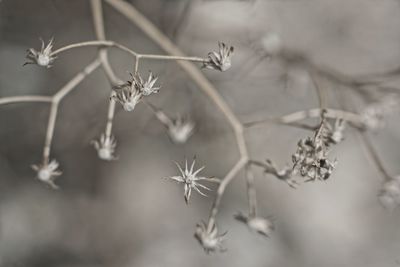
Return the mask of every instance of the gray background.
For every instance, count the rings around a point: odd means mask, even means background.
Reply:
[[[57,122],[52,153],[59,161],[64,174],[57,180],[62,189],[54,192],[36,180],[30,166],[40,160],[48,113],[47,104],[17,104],[0,107],[0,266],[36,267],[149,266],[273,266],[291,267],[382,266],[400,266],[400,211],[388,212],[381,207],[376,198],[382,179],[352,131],[347,131],[346,140],[331,152],[340,163],[329,181],[303,184],[296,191],[274,178],[257,173],[257,185],[260,214],[274,217],[277,229],[268,240],[258,236],[232,218],[233,213],[247,210],[245,183],[241,172],[229,187],[223,199],[218,219],[221,231],[228,230],[227,253],[206,255],[193,237],[195,223],[207,218],[213,197],[203,198],[195,193],[189,206],[183,202],[183,188],[161,178],[177,173],[173,162],[196,156],[200,165],[207,165],[203,174],[223,177],[238,157],[233,135],[224,118],[205,96],[190,82],[175,63],[143,62],[140,68],[146,72],[150,69],[159,74],[163,85],[160,93],[151,97],[151,101],[171,114],[189,112],[197,123],[197,133],[183,146],[172,145],[163,128],[143,104],[132,113],[125,112],[118,107],[115,119],[114,132],[118,140],[119,161],[109,163],[98,160],[89,142],[104,130],[110,86],[101,70],[97,70],[62,102]],[[225,73],[204,71],[242,121],[283,114],[318,106],[317,97],[302,67],[285,68],[279,61],[262,59],[266,51],[262,41],[270,34],[279,34],[284,48],[305,54],[318,63],[351,75],[383,71],[400,65],[400,2],[392,0],[289,0],[228,1],[139,0],[131,2],[166,33],[189,55],[206,55],[221,40],[236,46],[232,69]],[[92,27],[89,2],[74,0],[1,0],[0,5],[0,96],[31,94],[52,94],[96,56],[96,49],[85,48],[63,53],[49,70],[33,66],[23,67],[26,48],[40,46],[38,38],[48,39],[54,35],[56,47],[76,42],[95,39]],[[308,132],[283,126],[265,125],[245,132],[253,158],[272,158],[281,166],[288,163],[299,139],[307,136]],[[144,53],[162,53],[159,48],[112,8],[104,6],[107,37]],[[388,170],[394,174],[399,173],[399,151],[400,129],[397,114],[387,119],[386,128],[373,135],[373,140]],[[120,52],[112,50],[110,54],[112,64],[120,77],[126,79],[133,62]],[[351,90],[329,84],[330,106],[338,106],[334,91],[342,90],[351,97]],[[286,72],[289,78],[287,86],[281,80]]]

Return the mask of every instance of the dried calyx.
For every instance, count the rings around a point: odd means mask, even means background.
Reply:
[[[329,178],[333,171],[336,165],[336,160],[332,160],[328,158],[328,153],[329,155],[331,145],[336,144],[343,140],[343,132],[345,128],[343,121],[337,120],[333,127],[329,124],[323,112],[321,122],[313,137],[309,137],[299,140],[297,147],[297,151],[292,155],[293,167],[294,172],[297,173],[304,177],[309,177],[306,181],[325,180]]]

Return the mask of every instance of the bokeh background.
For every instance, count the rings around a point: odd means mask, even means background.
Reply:
[[[357,266],[400,266],[400,211],[387,212],[379,204],[376,197],[383,181],[353,131],[346,131],[346,140],[331,152],[340,163],[329,181],[303,184],[296,191],[272,177],[256,172],[260,215],[274,217],[276,229],[270,238],[266,239],[248,231],[246,227],[233,219],[232,214],[247,209],[245,183],[242,172],[227,189],[217,221],[221,231],[228,230],[225,253],[206,255],[193,237],[196,222],[207,218],[213,197],[203,198],[195,193],[189,207],[183,202],[183,187],[161,178],[177,173],[173,161],[181,162],[196,155],[199,166],[206,165],[203,174],[223,177],[238,157],[233,134],[223,116],[174,63],[142,62],[141,71],[152,70],[160,76],[163,88],[149,100],[170,114],[187,113],[197,122],[196,134],[184,145],[178,146],[171,143],[163,128],[143,104],[131,114],[118,107],[113,131],[118,140],[118,162],[101,162],[89,142],[104,130],[110,87],[100,68],[62,101],[56,127],[52,154],[60,163],[64,173],[57,181],[61,189],[55,192],[39,182],[29,165],[40,161],[49,108],[47,104],[14,104],[0,107],[0,267],[33,267],[234,266],[318,267]],[[318,100],[307,73],[301,65],[286,65],[273,55],[283,49],[303,54],[320,64],[350,75],[384,71],[400,65],[400,2],[392,0],[277,0],[239,1],[185,0],[138,0],[130,1],[178,45],[186,54],[202,56],[217,48],[217,41],[223,41],[236,46],[232,69],[224,73],[203,71],[243,122],[316,107]],[[0,5],[0,97],[29,94],[52,95],[96,56],[96,48],[82,48],[62,54],[50,70],[30,65],[23,68],[27,48],[40,46],[39,37],[48,39],[54,36],[56,47],[76,42],[94,39],[89,0],[1,0]],[[281,166],[290,162],[298,140],[311,133],[283,126],[265,125],[247,130],[246,135],[252,157],[258,159],[271,158]],[[104,4],[107,37],[143,53],[164,53],[133,25],[109,6]],[[388,170],[394,174],[400,173],[400,127],[397,114],[386,119],[386,128],[372,135],[373,141]],[[110,50],[111,62],[119,77],[126,79],[133,62],[119,51]],[[343,89],[345,96],[356,98],[350,89],[329,84],[329,106],[339,107],[335,92]]]

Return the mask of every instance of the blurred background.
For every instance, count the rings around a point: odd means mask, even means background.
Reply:
[[[90,142],[104,130],[109,99],[110,85],[101,69],[94,72],[61,102],[51,155],[60,162],[63,175],[56,180],[61,190],[51,190],[37,180],[30,166],[40,161],[46,128],[49,106],[42,103],[25,103],[0,106],[0,267],[28,267],[229,266],[331,267],[344,266],[400,266],[400,212],[383,210],[376,198],[383,182],[376,168],[365,154],[365,150],[352,130],[347,130],[345,141],[336,147],[331,154],[338,159],[338,166],[330,179],[325,182],[305,183],[295,190],[275,178],[256,171],[256,180],[260,215],[273,217],[277,228],[268,240],[248,231],[246,226],[234,220],[232,214],[247,210],[246,188],[242,171],[229,186],[223,198],[218,219],[219,230],[228,232],[225,253],[206,255],[193,236],[196,223],[207,218],[214,194],[204,198],[195,193],[189,206],[184,203],[182,186],[161,178],[177,174],[173,161],[181,162],[196,155],[198,166],[205,165],[204,175],[223,177],[238,158],[237,147],[230,127],[223,116],[173,62],[143,61],[140,67],[141,71],[151,70],[159,75],[162,89],[149,100],[169,114],[187,113],[196,121],[196,132],[184,146],[173,144],[153,114],[142,103],[130,114],[117,107],[113,131],[118,141],[119,161],[107,162],[99,160]],[[305,56],[314,62],[349,75],[358,75],[392,69],[400,65],[400,2],[396,0],[230,0],[131,0],[132,4],[152,21],[188,55],[205,56],[209,51],[217,49],[217,41],[223,41],[235,47],[233,66],[227,73],[202,70],[243,122],[318,107],[318,99],[305,69],[299,64],[287,64],[278,57],[281,51],[292,51]],[[72,43],[95,39],[89,1],[68,0],[1,0],[0,5],[0,97],[29,94],[52,95],[96,56],[96,48],[76,49],[60,55],[50,70],[31,65],[23,67],[27,47],[40,48],[39,36],[47,40],[54,36],[56,48]],[[280,167],[290,162],[298,140],[311,134],[305,130],[267,124],[247,130],[246,137],[252,157],[261,160],[271,157]],[[107,39],[114,40],[142,53],[163,54],[161,50],[124,17],[104,3]],[[372,135],[373,142],[389,171],[394,175],[400,173],[400,129],[398,113],[387,118],[385,128]],[[119,51],[110,50],[110,60],[119,78],[128,79],[133,62]],[[340,107],[335,93],[339,90],[359,104],[354,110],[360,110],[362,103],[351,89],[329,83],[329,106]],[[392,79],[393,86],[399,85],[399,81]]]

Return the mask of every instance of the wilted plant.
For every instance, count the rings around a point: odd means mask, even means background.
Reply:
[[[296,176],[306,177],[305,181],[326,180],[333,176],[336,162],[329,157],[332,146],[338,145],[345,137],[345,126],[349,126],[358,133],[377,167],[385,179],[379,198],[384,206],[393,207],[400,204],[400,187],[399,178],[388,173],[369,140],[366,131],[380,128],[383,117],[398,107],[400,101],[397,95],[368,105],[361,113],[329,108],[329,102],[319,81],[321,79],[357,90],[357,92],[373,82],[369,79],[345,76],[318,66],[304,56],[286,51],[277,35],[270,36],[264,40],[267,54],[272,55],[288,65],[294,62],[298,65],[303,64],[314,84],[319,100],[319,107],[309,110],[303,110],[282,116],[244,123],[240,121],[236,115],[214,87],[201,72],[199,67],[221,71],[228,71],[232,66],[234,47],[221,42],[218,43],[220,51],[212,51],[205,57],[188,57],[130,4],[122,0],[106,0],[109,4],[139,27],[169,55],[160,55],[142,54],[115,42],[105,39],[101,0],[91,0],[92,13],[97,40],[89,41],[68,45],[55,50],[53,39],[46,45],[43,40],[39,51],[32,48],[28,50],[28,64],[34,64],[48,68],[53,64],[58,54],[76,48],[88,46],[98,47],[99,52],[96,58],[52,96],[21,96],[0,98],[0,105],[21,102],[42,102],[50,104],[50,110],[42,156],[42,164],[32,166],[36,173],[38,179],[54,188],[58,188],[54,180],[61,175],[58,161],[49,159],[59,103],[81,82],[97,68],[102,67],[110,83],[110,98],[105,129],[98,140],[91,141],[99,158],[108,161],[117,159],[115,155],[117,142],[112,132],[114,115],[116,104],[120,104],[125,111],[134,111],[139,102],[146,104],[166,129],[167,133],[173,142],[179,144],[185,143],[194,132],[195,124],[186,114],[170,118],[166,112],[150,103],[150,98],[160,91],[161,86],[157,77],[150,71],[147,78],[143,78],[139,70],[141,60],[175,60],[193,82],[206,94],[232,127],[240,157],[223,178],[199,176],[204,167],[195,170],[195,159],[189,167],[186,159],[184,168],[177,164],[179,175],[167,177],[183,185],[185,202],[189,205],[192,189],[205,197],[205,191],[213,191],[202,182],[212,182],[218,185],[208,220],[196,226],[195,237],[207,253],[226,250],[222,244],[226,233],[218,233],[216,222],[220,204],[226,188],[242,169],[245,169],[249,209],[248,215],[240,213],[235,216],[237,220],[245,224],[252,230],[266,236],[270,236],[274,228],[272,220],[257,215],[255,179],[251,167],[259,167],[267,174],[273,176],[294,188],[301,183],[296,180]],[[264,161],[253,159],[248,150],[244,134],[247,129],[265,123],[281,124],[311,131],[311,135],[298,141],[296,150],[292,156],[293,166],[280,169],[271,159]],[[128,81],[123,81],[117,77],[109,63],[107,51],[111,48],[119,49],[135,59],[134,71]],[[311,126],[301,121],[312,118],[318,120],[318,126]],[[387,74],[377,74],[370,77],[381,79],[394,72]],[[201,65],[196,68],[196,62]]]

